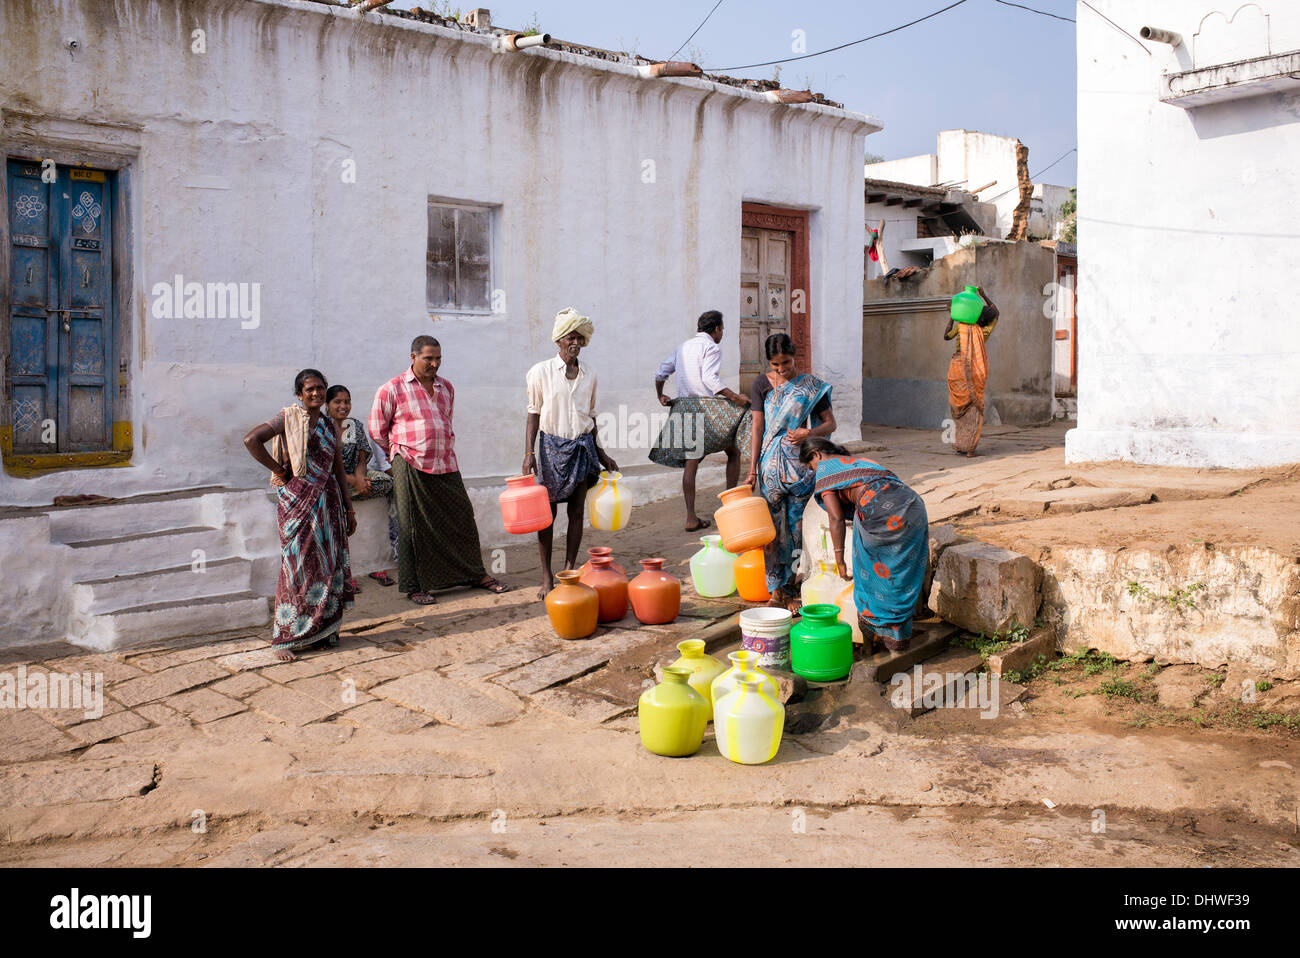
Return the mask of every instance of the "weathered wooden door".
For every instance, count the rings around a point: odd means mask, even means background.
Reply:
[[[55,179],[46,183],[41,164],[25,161],[7,162],[11,271],[7,391],[14,453],[82,452],[109,449],[112,442],[112,412],[110,400],[114,321],[111,299],[111,182],[106,172],[61,166],[49,169]]]
[[[742,259],[740,313],[740,390],[746,395],[755,377],[767,369],[764,344],[768,336],[779,332],[790,333],[790,307],[792,232],[744,226],[742,230]]]

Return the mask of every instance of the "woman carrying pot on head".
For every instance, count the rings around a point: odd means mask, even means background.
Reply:
[[[800,459],[815,472],[814,494],[827,512],[837,570],[841,578],[849,579],[844,560],[845,523],[853,522],[852,578],[860,629],[864,638],[871,636],[893,652],[909,648],[914,616],[922,588],[928,561],[928,517],[923,499],[888,469],[869,459],[852,457],[845,448],[823,438],[808,438],[801,444]]]
[[[763,549],[770,606],[798,611],[799,600],[795,582],[795,552],[802,538],[802,514],[813,490],[814,472],[800,461],[798,444],[807,438],[828,436],[837,428],[831,404],[831,386],[813,375],[795,371],[795,345],[787,333],[769,335],[764,346],[769,369],[752,382],[750,394],[753,417],[750,473],[746,480],[756,494],[766,499],[777,537]]]
[[[276,595],[272,647],[279,661],[293,661],[293,651],[321,643],[337,645],[342,613],[353,605],[348,538],[355,531],[356,522],[341,453],[339,429],[324,411],[327,388],[325,377],[315,369],[304,369],[295,377],[294,390],[301,403],[285,407],[273,419],[250,430],[242,441],[252,457],[271,471],[270,484],[277,489],[277,517],[283,553]],[[273,449],[269,454],[264,443],[274,438]]]
[[[985,343],[996,326],[1000,313],[981,285],[976,291],[985,304],[975,324],[957,323],[950,317],[944,331],[944,340],[957,339],[956,350],[949,364],[948,379],[949,403],[955,426],[953,450],[973,458],[981,435],[985,408],[985,390],[988,374],[988,357]]]
[[[396,515],[392,502],[393,483],[390,465],[378,446],[371,442],[363,422],[351,416],[351,396],[347,387],[337,384],[329,387],[326,394],[326,410],[339,430],[343,463],[352,500],[385,497],[389,499],[389,538],[394,557],[396,553],[397,534]],[[385,571],[370,573],[372,578],[384,585],[396,585],[396,581]],[[353,580],[354,593],[360,591]]]

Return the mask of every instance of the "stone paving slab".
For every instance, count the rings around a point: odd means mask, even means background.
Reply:
[[[91,745],[146,728],[151,724],[145,719],[129,711],[123,711],[99,720],[83,722],[69,729],[69,733],[83,745]]]
[[[372,696],[357,688],[354,681],[345,681],[345,677],[336,673],[315,676],[297,680],[288,684],[288,688],[308,695],[326,705],[332,706],[339,711],[370,702],[374,700]]]
[[[93,702],[86,701],[87,708],[49,709],[41,709],[39,714],[48,721],[66,728],[86,722],[95,720],[94,716],[88,718],[86,714]],[[102,700],[102,712],[99,718],[105,717],[124,711],[124,706],[105,693]]]
[[[279,685],[272,685],[248,697],[248,705],[286,724],[293,726],[301,726],[318,721],[342,710],[346,705],[340,701],[335,705],[328,705],[304,693]]]
[[[90,767],[47,764],[10,769],[0,776],[0,807],[38,807],[69,803],[110,801],[138,796],[151,788],[155,780],[155,765],[151,762],[105,767]]]
[[[489,777],[493,772],[489,766],[468,759],[426,752],[367,755],[353,753],[347,754],[328,753],[304,756],[285,771],[285,778],[400,776],[412,776],[463,779]]]
[[[253,672],[245,671],[228,679],[212,684],[211,689],[221,694],[234,698],[241,699],[271,684],[268,680]]]
[[[172,667],[200,660],[248,651],[267,645],[266,639],[247,639],[204,644],[174,651],[159,652],[130,656],[127,660],[127,664],[148,672],[159,672]]]
[[[228,673],[211,661],[202,660],[124,682],[113,687],[113,696],[129,708],[143,703],[162,699],[190,688],[228,677]]]
[[[79,748],[79,743],[69,737],[50,722],[44,719],[34,710],[0,710],[0,762],[23,762]]]
[[[542,635],[509,644],[475,660],[455,665],[445,670],[447,676],[461,680],[472,680],[486,678],[523,665],[555,652],[562,646],[563,641],[552,636]]]
[[[548,711],[588,724],[599,724],[629,711],[629,706],[623,703],[613,702],[600,696],[562,687],[545,690],[531,697],[531,702]]]
[[[279,727],[276,721],[255,711],[245,711],[238,714],[211,722],[201,726],[202,733],[210,738],[244,744],[261,742],[270,740],[271,733]]]
[[[358,690],[366,690],[376,685],[410,673],[412,669],[410,662],[401,655],[396,655],[342,668],[335,674],[341,678],[352,678]]]
[[[243,711],[248,707],[244,703],[220,693],[211,688],[205,688],[182,693],[164,700],[163,704],[201,724],[229,716]]]
[[[405,707],[428,714],[442,722],[468,728],[497,725],[514,720],[523,712],[523,703],[508,692],[486,685],[476,688],[465,685],[427,669],[371,688],[371,693]]]
[[[224,656],[215,660],[219,666],[232,671],[239,671],[254,670],[279,664],[269,646],[263,648]]]
[[[71,656],[48,660],[45,664],[49,670],[59,672],[89,672],[93,674],[102,674],[105,685],[110,685],[145,675],[145,671],[106,653]]]
[[[404,708],[384,700],[373,699],[343,713],[341,718],[364,727],[393,734],[405,734],[426,726],[432,721],[430,716]]]
[[[162,703],[150,703],[137,707],[134,711],[149,721],[159,726],[178,725],[190,725],[189,717]]]
[[[616,652],[601,643],[600,645],[584,645],[554,653],[495,679],[497,684],[523,695],[531,695],[550,687],[583,674],[608,662]]]

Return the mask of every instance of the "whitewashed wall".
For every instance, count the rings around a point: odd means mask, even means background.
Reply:
[[[1262,15],[1249,6],[1231,24],[1208,3],[1166,0],[1107,0],[1092,4],[1133,35],[1145,25],[1179,32],[1186,42],[1179,49],[1148,41],[1152,56],[1080,3],[1078,9],[1079,226],[1080,290],[1078,427],[1066,435],[1069,461],[1122,459],[1155,464],[1243,467],[1300,461],[1300,323],[1295,322],[1296,268],[1300,253],[1300,84],[1292,91],[1187,110],[1158,101],[1160,74],[1191,68],[1191,48],[1197,33],[1198,66],[1267,54]],[[1265,1],[1272,53],[1300,48],[1300,4]]]
[[[640,80],[632,68],[549,51],[495,53],[489,39],[292,0],[6,0],[0,7],[0,108],[73,121],[118,124],[136,129],[141,153],[131,172],[135,308],[131,387],[136,452],[130,468],[62,472],[37,479],[0,478],[0,504],[46,503],[64,493],[132,494],[204,485],[261,486],[266,478],[239,442],[245,430],[290,402],[294,372],[312,365],[349,387],[362,414],[380,383],[406,368],[411,337],[430,332],[443,343],[445,376],[457,387],[457,451],[466,477],[513,474],[523,457],[524,371],[555,351],[549,336],[555,312],[571,304],[594,318],[597,333],[584,358],[598,371],[602,409],[654,413],[653,369],[709,307],[725,312],[724,373],[737,384],[741,203],[751,201],[810,209],[813,368],[833,384],[843,438],[856,438],[861,397],[862,179],[864,140],[879,121],[825,107],[773,105],[754,94],[695,80]],[[425,307],[426,202],[429,196],[496,205],[495,284],[506,296],[499,315],[430,318]],[[163,320],[149,315],[150,290],[178,273],[192,281],[261,283],[261,324],[244,330],[238,320]],[[612,450],[621,465],[644,462],[644,450]],[[206,54],[190,52],[195,27],[206,31]],[[356,161],[356,183],[342,182],[344,160]],[[62,45],[64,37],[80,38],[75,60]]]

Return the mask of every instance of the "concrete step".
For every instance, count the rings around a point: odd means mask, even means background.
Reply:
[[[865,674],[879,682],[887,684],[896,673],[911,669],[915,664],[925,661],[947,650],[952,636],[959,631],[956,626],[938,619],[929,619],[914,622],[912,640],[908,650],[900,652],[881,652],[862,660],[865,665]]]
[[[963,707],[984,660],[978,651],[963,648],[951,648],[913,666],[910,670],[897,672],[891,679],[887,692],[891,705],[915,717],[939,707]]]
[[[66,542],[73,550],[71,566],[73,580],[81,582],[187,566],[195,560],[195,550],[201,550],[203,560],[210,564],[216,560],[231,557],[233,551],[224,530],[206,526],[192,526],[109,538]]]
[[[130,502],[52,510],[49,514],[51,539],[55,542],[69,544],[92,540],[110,539],[204,525],[201,494],[141,502]]]
[[[226,594],[128,607],[108,614],[76,617],[67,640],[74,645],[105,651],[181,637],[193,636],[270,625],[270,599],[247,592]]]
[[[250,591],[252,562],[243,558],[232,558],[206,562],[196,568],[193,563],[160,570],[87,580],[73,584],[74,611],[83,615],[98,615],[151,604],[194,599]]]

